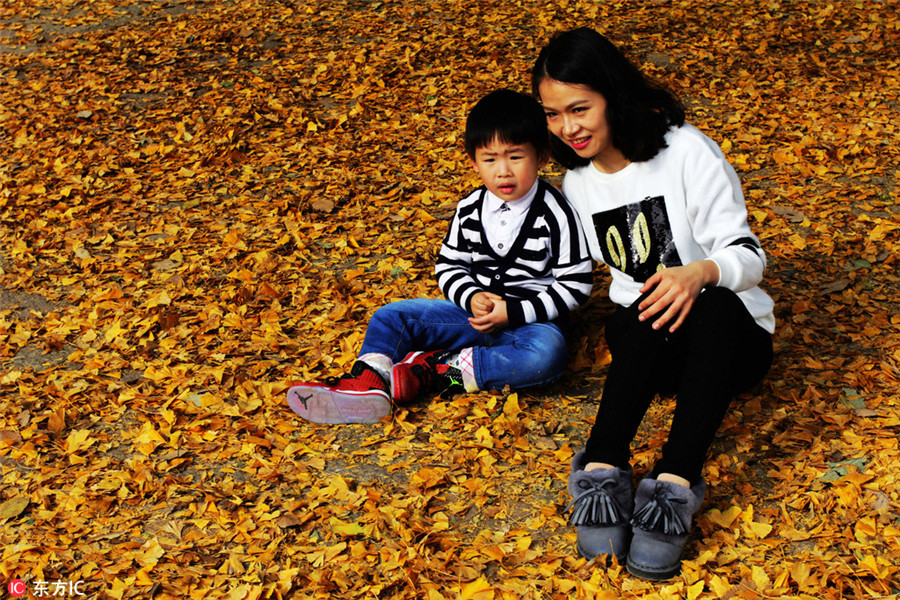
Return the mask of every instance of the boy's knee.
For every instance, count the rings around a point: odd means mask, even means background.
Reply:
[[[508,369],[502,379],[514,389],[519,389],[542,385],[552,382],[560,378],[565,372],[566,356],[555,356],[531,354],[517,356],[515,360],[508,365]]]
[[[555,329],[548,328],[540,335],[523,341],[519,348],[523,351],[518,358],[516,367],[526,369],[538,371],[548,374],[550,378],[558,377],[564,372],[567,360],[567,354],[568,350],[566,340],[562,333]]]
[[[423,311],[424,305],[413,300],[399,300],[384,305],[377,309],[373,314],[373,318],[384,319],[393,319]]]
[[[378,308],[372,315],[369,322],[382,322],[393,318],[394,315],[398,313],[397,308],[393,306],[394,302],[386,305],[384,305]]]

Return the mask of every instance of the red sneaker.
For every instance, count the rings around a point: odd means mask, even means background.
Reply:
[[[364,362],[356,361],[353,366],[350,373],[337,380],[328,381],[324,384],[316,383],[302,383],[288,389],[287,400],[290,407],[299,417],[312,422],[327,424],[374,423],[391,413],[391,400],[388,385],[378,373]]]
[[[432,387],[438,362],[435,357],[444,352],[439,350],[428,352],[415,351],[410,353],[400,362],[393,366],[391,374],[391,387],[393,400],[399,404],[408,403],[421,393],[429,391]]]
[[[409,402],[422,393],[434,392],[446,397],[465,392],[465,388],[462,382],[462,375],[459,369],[455,367],[451,367],[444,363],[450,353],[442,350],[426,352],[411,352],[401,362],[394,365],[391,375],[392,396],[395,402],[400,404]]]

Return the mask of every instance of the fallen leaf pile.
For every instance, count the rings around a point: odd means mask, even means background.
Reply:
[[[22,578],[34,598],[39,582],[79,582],[86,597],[108,599],[382,598],[487,600],[601,598],[886,598],[900,594],[900,323],[898,167],[900,163],[900,16],[891,2],[617,2],[273,1],[8,0],[0,9],[0,584]],[[552,32],[580,25],[596,26],[686,101],[691,121],[719,143],[742,177],[751,221],[770,258],[765,287],[777,301],[776,363],[766,381],[736,400],[713,447],[706,473],[710,489],[687,547],[683,573],[657,585],[577,557],[566,513],[568,463],[587,437],[610,358],[601,333],[610,310],[602,271],[591,304],[580,313],[567,376],[547,389],[422,400],[377,425],[330,427],[301,422],[283,402],[288,382],[341,375],[355,359],[371,312],[393,299],[439,296],[431,266],[457,199],[477,182],[460,145],[464,117],[476,99],[497,86],[528,90],[531,63]],[[666,433],[673,401],[662,398],[648,416],[634,445],[636,474],[650,469]],[[559,183],[563,172],[552,165],[545,174]]]

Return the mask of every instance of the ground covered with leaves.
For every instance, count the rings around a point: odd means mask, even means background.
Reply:
[[[78,581],[91,598],[478,598],[879,598],[897,596],[900,555],[900,392],[898,146],[900,19],[889,2],[518,2],[284,1],[8,0],[0,8],[0,581],[22,578],[33,594],[38,582]],[[471,103],[496,86],[528,89],[531,62],[553,31],[586,24],[603,31],[686,101],[692,122],[721,144],[743,179],[752,223],[770,257],[765,287],[777,301],[776,364],[766,382],[736,401],[716,440],[707,471],[710,490],[688,545],[682,574],[658,585],[577,557],[565,514],[567,464],[588,433],[609,359],[601,332],[610,308],[601,271],[592,303],[582,311],[566,378],[544,390],[423,400],[377,425],[326,428],[296,419],[283,401],[287,382],[341,374],[356,356],[369,314],[392,299],[438,296],[431,265],[457,198],[477,182],[461,149],[460,132]],[[672,400],[660,399],[634,446],[637,475],[649,469],[665,436]]]

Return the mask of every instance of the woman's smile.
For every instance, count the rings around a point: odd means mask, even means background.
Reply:
[[[545,111],[550,132],[568,145],[581,157],[591,159],[600,170],[607,172],[614,172],[629,164],[624,155],[612,144],[612,132],[609,126],[606,113],[607,102],[602,94],[585,85],[566,83],[551,79],[545,79],[539,85],[540,99]]]
[[[582,150],[587,147],[590,142],[591,137],[580,137],[582,138],[571,139],[566,142],[577,151]]]

